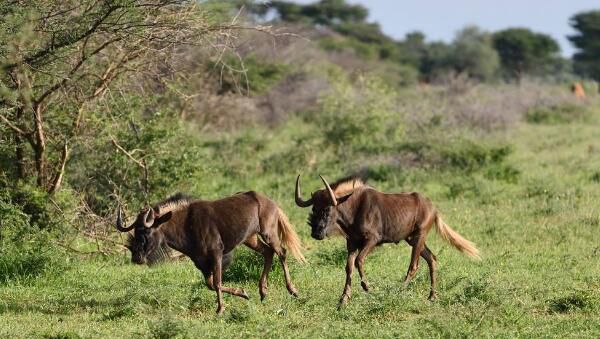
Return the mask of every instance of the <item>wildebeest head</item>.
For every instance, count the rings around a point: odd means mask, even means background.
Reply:
[[[312,206],[312,210],[308,219],[308,224],[312,227],[311,235],[314,239],[321,240],[337,225],[339,215],[338,205],[346,201],[352,194],[352,193],[337,197],[327,180],[321,176],[325,188],[312,193],[311,198],[305,201],[302,199],[300,189],[300,176],[299,174],[296,181],[295,198],[296,204],[300,207],[307,207]]]
[[[116,228],[122,232],[128,232],[134,229],[134,234],[130,238],[128,247],[132,254],[132,262],[139,264],[145,264],[148,256],[155,251],[162,242],[163,238],[163,234],[159,231],[159,226],[168,221],[172,217],[172,212],[168,212],[161,215],[154,208],[146,208],[140,211],[133,224],[127,227],[123,227],[123,218],[121,208],[119,207],[116,223]]]

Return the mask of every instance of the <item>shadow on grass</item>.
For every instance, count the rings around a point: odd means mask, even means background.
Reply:
[[[42,338],[47,339],[77,339],[82,338],[81,336],[76,333],[72,332],[61,332],[63,333],[47,334],[43,335]]]
[[[591,294],[583,291],[578,291],[568,296],[555,298],[548,300],[548,309],[549,313],[557,313],[562,314],[575,312],[582,311],[591,311],[595,309],[600,309],[600,301],[598,298],[594,298]]]
[[[242,282],[254,282],[258,283],[260,277],[263,269],[264,263],[263,256],[245,247],[237,248],[233,256],[233,261],[227,269],[223,273],[223,281],[226,285],[229,282],[237,283]],[[269,277],[269,281],[274,276],[278,276],[282,274],[281,266],[277,255],[274,255],[273,262]],[[288,265],[291,260],[288,254]]]
[[[263,267],[263,257],[257,253],[245,248],[240,248],[235,250],[233,261],[227,269],[223,273],[223,277],[222,279],[224,283],[231,282],[245,282],[249,280],[258,281]]]
[[[147,337],[160,339],[165,338],[186,338],[188,337],[186,328],[181,321],[178,321],[167,317],[153,322],[149,324]]]
[[[122,297],[115,297],[108,300],[100,301],[94,298],[86,299],[82,295],[77,297],[58,298],[53,300],[35,301],[6,301],[0,302],[0,314],[7,313],[15,313],[34,312],[52,315],[66,315],[81,312],[81,309],[98,309],[113,308],[117,310],[121,309],[124,310],[129,305],[129,301]],[[107,318],[118,318],[118,311],[117,312]]]
[[[322,265],[345,266],[347,258],[347,251],[345,247],[339,246],[329,246],[327,247],[320,247],[315,253],[316,256],[315,265]]]

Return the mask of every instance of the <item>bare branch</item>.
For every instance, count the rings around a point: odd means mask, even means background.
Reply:
[[[122,38],[114,38],[106,41],[89,54],[81,57],[79,61],[78,61],[64,78],[49,88],[38,98],[34,100],[35,105],[38,105],[46,99],[50,95],[57,90],[64,86],[77,71],[80,67],[84,65],[87,60],[91,57],[97,54],[111,44],[115,42],[120,40]]]
[[[22,63],[35,65],[38,61],[51,54],[55,53],[55,51],[67,46],[71,45],[85,38],[94,33],[103,22],[115,11],[121,7],[119,6],[111,6],[107,8],[106,12],[91,25],[89,29],[79,35],[72,37],[70,37],[59,43],[55,44],[53,39],[51,43],[47,46],[33,55],[26,57],[22,60]],[[16,67],[21,63],[12,63],[14,64],[4,65],[5,70],[9,70]]]
[[[141,161],[132,156],[132,155],[121,146],[119,145],[113,136],[110,136],[111,140],[113,144],[117,149],[123,153],[128,157],[135,163],[139,166],[144,169],[146,169],[146,165],[144,164],[143,160]]]
[[[12,123],[5,116],[0,114],[0,118],[5,124],[7,126],[15,132],[21,135],[27,136],[32,132],[28,132],[24,131]]]

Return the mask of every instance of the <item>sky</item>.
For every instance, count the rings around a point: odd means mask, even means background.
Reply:
[[[452,40],[456,32],[467,25],[475,25],[487,31],[495,31],[511,27],[526,27],[538,32],[548,34],[558,41],[563,55],[570,56],[576,51],[565,36],[575,33],[569,25],[569,19],[575,14],[582,11],[594,9],[600,9],[600,0],[349,0],[348,3],[358,3],[368,8],[370,12],[369,21],[375,21],[379,23],[385,33],[397,39],[402,39],[406,33],[418,30],[424,32],[428,41],[435,41],[442,40],[448,42]],[[299,0],[298,3],[310,3],[315,1],[305,0]]]

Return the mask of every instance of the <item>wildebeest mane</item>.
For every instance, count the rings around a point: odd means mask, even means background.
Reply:
[[[169,211],[173,211],[183,207],[188,206],[191,202],[195,200],[194,198],[190,196],[180,192],[175,194],[156,204],[153,208],[158,211],[162,214]]]
[[[366,186],[367,177],[365,173],[359,173],[357,174],[353,174],[342,178],[330,185],[332,189],[337,196],[342,196],[347,194],[351,192],[356,188]]]

